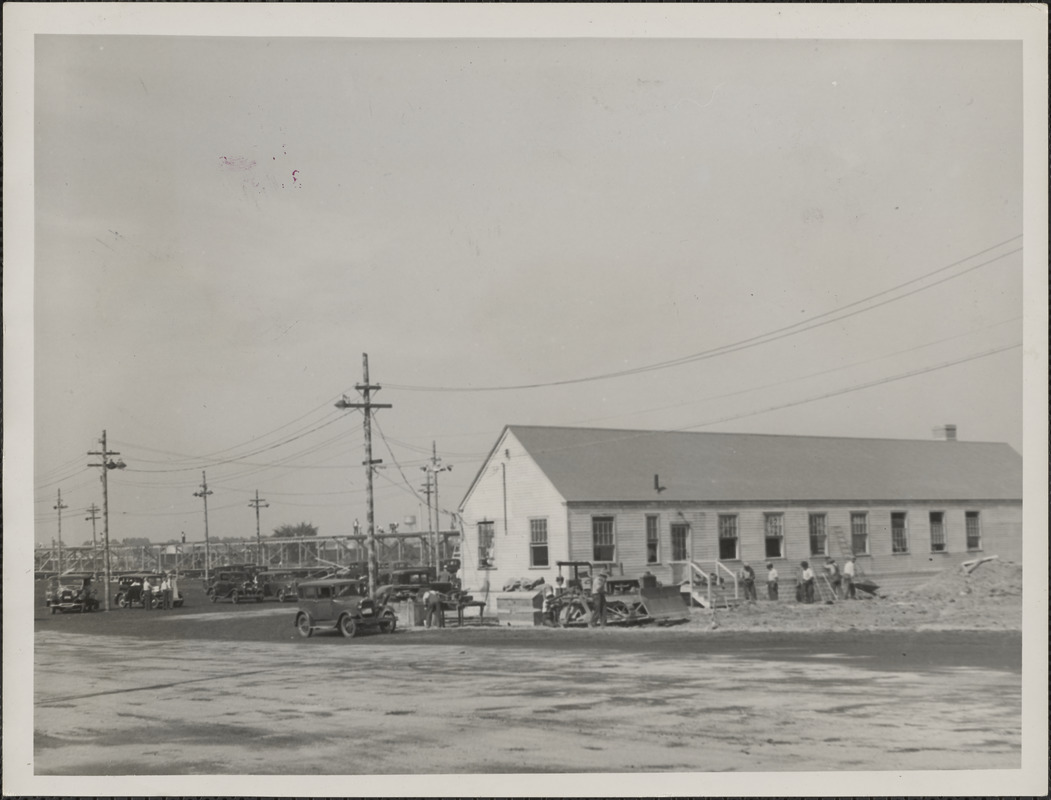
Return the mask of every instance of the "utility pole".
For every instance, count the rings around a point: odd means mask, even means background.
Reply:
[[[428,531],[427,537],[428,543],[428,549],[434,550],[431,541],[433,528],[432,527],[432,515],[431,498],[432,490],[431,473],[427,465],[424,465],[419,468],[425,472],[426,480],[424,485],[420,487],[425,493],[428,515],[427,527]],[[422,550],[423,546],[421,536],[421,562],[423,559],[423,554]],[[431,564],[431,558],[427,558],[427,563]]]
[[[102,451],[89,451],[87,455],[97,455],[101,457],[101,463],[87,465],[102,467],[103,505],[104,537],[104,610],[108,612],[110,608],[110,584],[111,578],[108,515],[108,471],[114,469],[124,469],[127,465],[120,459],[114,461],[110,456],[119,455],[119,452],[107,450],[107,434],[103,429],[101,441]]]
[[[434,564],[436,570],[440,567],[439,558],[440,528],[440,510],[438,492],[438,473],[452,470],[452,465],[442,465],[442,461],[436,454],[436,442],[432,442],[432,460],[421,468],[428,472],[428,477],[433,474],[434,489],[435,523],[433,544]],[[429,492],[428,494],[428,506],[429,504]]]
[[[373,487],[373,466],[383,462],[372,458],[371,415],[373,409],[391,408],[391,404],[378,404],[371,401],[371,392],[381,390],[381,386],[369,384],[368,355],[363,353],[363,372],[364,384],[355,384],[355,389],[362,395],[363,403],[349,403],[345,395],[334,405],[338,408],[343,409],[353,408],[364,410],[364,427],[366,450],[366,459],[363,463],[366,469],[367,483],[367,532],[368,578],[370,595],[374,595],[377,589],[378,571],[375,526]]]
[[[254,507],[256,514],[257,542],[258,551],[257,552],[257,559],[261,567],[263,564],[263,553],[260,529],[260,517],[259,510],[261,507],[268,508],[270,504],[260,500],[258,490],[256,490],[254,500],[249,502],[249,507]]]
[[[214,493],[208,490],[206,479],[206,473],[202,470],[202,484],[199,491],[194,493],[194,497],[199,497],[203,498],[204,510],[205,552],[205,574],[204,578],[206,585],[209,581],[210,571],[210,545],[208,523],[208,518],[207,497]]]
[[[69,507],[62,503],[61,494],[61,490],[59,487],[57,494],[57,504],[53,507],[58,513],[58,538],[57,567],[58,573],[62,575],[62,541],[61,532],[62,510]]]
[[[97,572],[97,546],[96,523],[98,513],[100,509],[93,503],[89,509],[90,515],[84,519],[92,521],[92,573]]]

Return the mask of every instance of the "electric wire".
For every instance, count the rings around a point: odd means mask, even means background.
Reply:
[[[680,366],[759,346],[793,336],[885,306],[958,278],[1021,251],[1021,246],[948,276],[901,294],[846,313],[840,313],[937,275],[1020,238],[1020,234],[1004,241],[905,282],[798,322],[738,341],[677,358],[623,370],[564,380],[500,386],[471,387],[427,386],[387,383],[386,387],[406,391],[453,392],[478,392],[524,390],[577,384],[612,379]]]

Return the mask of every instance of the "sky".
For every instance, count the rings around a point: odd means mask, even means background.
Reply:
[[[955,424],[963,441],[1003,441],[1022,451],[1022,50],[1019,42],[796,39],[449,39],[46,35],[36,38],[34,100],[34,519],[37,544],[56,538],[61,490],[65,544],[91,542],[87,508],[103,501],[95,456],[103,430],[128,468],[109,473],[110,537],[203,540],[202,471],[208,476],[210,537],[255,536],[254,495],[260,493],[263,536],[280,525],[310,522],[324,535],[342,535],[367,519],[362,415],[333,407],[344,393],[355,403],[365,354],[380,403],[373,430],[376,524],[426,524],[422,469],[434,446],[448,470],[438,476],[443,529],[505,424],[520,424],[928,439],[936,425]]]

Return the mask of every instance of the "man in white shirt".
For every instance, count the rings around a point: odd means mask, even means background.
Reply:
[[[779,596],[778,581],[778,573],[772,562],[767,564],[768,571],[767,578],[768,600],[777,601]]]
[[[151,610],[153,605],[153,587],[148,577],[144,577],[141,590],[144,609]]]
[[[815,578],[814,573],[807,561],[801,561],[801,583],[803,590],[803,602],[809,604],[814,602],[815,596]]]
[[[844,583],[844,599],[856,599],[855,577],[856,573],[856,557],[852,556],[846,562],[843,567],[842,572]]]

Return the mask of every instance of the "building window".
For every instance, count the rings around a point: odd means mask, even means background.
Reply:
[[[906,521],[906,512],[891,512],[892,553],[908,553],[908,541]]]
[[[810,554],[814,556],[828,555],[827,546],[826,514],[821,513],[809,514],[809,528]]]
[[[946,552],[946,536],[944,522],[944,512],[937,511],[933,511],[929,513],[930,529],[930,540],[931,552]]]
[[[867,512],[852,512],[850,516],[851,524],[851,541],[852,553],[856,555],[863,554],[868,554],[869,550],[867,516]]]
[[[655,515],[646,515],[646,547],[647,545],[646,560],[646,564],[656,564],[660,562],[659,551],[659,517]]]
[[[734,560],[738,558],[738,532],[736,515],[719,515],[718,519],[719,541],[719,560]]]
[[[784,513],[766,513],[764,525],[765,537],[765,552],[766,558],[784,558]]]
[[[478,533],[478,545],[479,569],[489,569],[495,567],[495,560],[494,545],[495,541],[494,530],[494,523],[490,521],[483,521],[478,523],[477,527]]]
[[[975,511],[968,511],[965,516],[966,526],[966,544],[968,551],[976,551],[981,550],[981,540],[980,519],[979,512]]]
[[[689,525],[681,523],[671,524],[672,561],[685,561],[689,559],[687,542],[689,534]]]
[[[530,524],[530,567],[549,567],[547,519],[531,519]]]
[[[593,517],[593,562],[613,562],[615,558],[614,529],[614,517]]]

